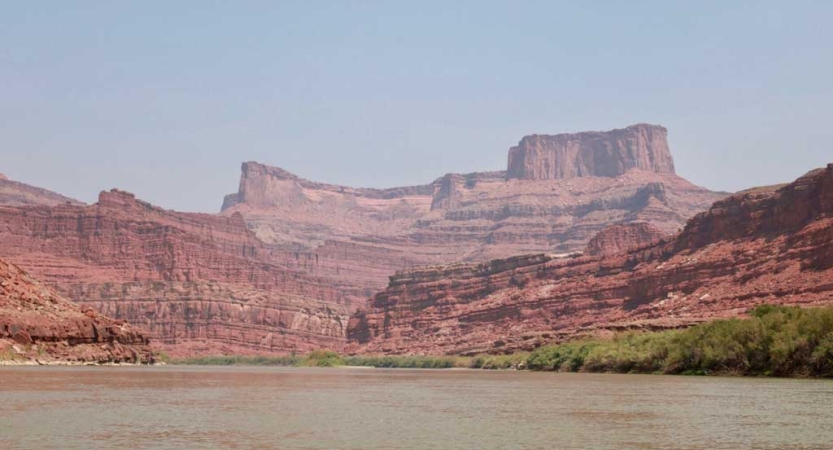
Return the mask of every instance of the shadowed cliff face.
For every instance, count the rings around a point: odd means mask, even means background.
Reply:
[[[402,268],[461,261],[475,262],[527,253],[546,252],[562,253],[583,250],[591,238],[608,225],[647,222],[665,234],[677,233],[686,220],[725,195],[697,187],[675,175],[664,127],[642,124],[619,130],[551,136],[528,136],[510,151],[508,171],[448,174],[426,185],[386,189],[363,189],[307,181],[284,170],[251,162],[243,164],[239,191],[225,198],[222,214],[242,213],[249,227],[275,252],[293,252],[298,269],[333,278],[342,286],[349,287],[351,299],[383,288],[389,275]]]
[[[472,265],[426,268],[415,271],[403,271],[391,278],[388,288],[371,298],[366,307],[351,318],[348,331],[352,351],[374,353],[479,353],[526,349],[586,334],[606,334],[612,330],[672,328],[686,326],[712,318],[742,315],[758,304],[833,305],[833,164],[811,172],[788,185],[746,191],[715,203],[711,209],[692,218],[679,235],[608,256],[527,256]],[[605,254],[604,241],[617,248],[631,239],[626,228],[610,228],[593,245],[600,248],[592,253]]]
[[[55,361],[64,362],[125,363],[152,362],[152,357],[147,338],[122,321],[116,321],[98,314],[95,310],[82,307],[64,298],[49,288],[40,284],[16,266],[0,260],[0,353],[21,360],[38,360],[46,363]]]
[[[172,351],[202,346],[205,352],[216,352],[218,348],[235,352],[257,351],[290,352],[325,347],[338,348],[344,343],[344,330],[350,307],[335,283],[288,268],[280,262],[283,255],[275,258],[249,230],[239,214],[227,217],[205,214],[190,214],[168,211],[138,200],[131,194],[119,191],[103,192],[97,204],[89,206],[64,205],[55,207],[0,208],[0,254],[26,268],[73,300],[96,309],[109,316],[143,326],[156,343],[178,346]]]

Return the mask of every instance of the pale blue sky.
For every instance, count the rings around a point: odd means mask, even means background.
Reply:
[[[508,148],[526,134],[602,130],[643,122],[665,124],[679,174],[712,189],[732,190],[790,180],[812,168],[833,161],[831,111],[833,100],[833,2],[826,1],[674,2],[665,1],[597,2],[430,2],[221,2],[1,1],[0,20],[0,173],[89,202],[102,190],[118,186],[160,206],[189,211],[218,211],[223,195],[236,190],[241,162],[250,159],[285,168],[306,178],[340,184],[381,187],[429,182],[444,173],[504,169]]]

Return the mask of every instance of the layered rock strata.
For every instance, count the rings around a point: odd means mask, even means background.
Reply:
[[[468,354],[532,349],[541,345],[588,334],[605,334],[612,330],[676,328],[714,318],[743,315],[757,304],[812,305],[833,305],[833,164],[809,173],[788,185],[748,190],[715,203],[709,210],[694,217],[678,235],[609,256],[603,249],[592,255],[540,255],[511,258],[474,265],[446,266],[403,271],[391,277],[388,288],[371,299],[365,309],[353,316],[347,329],[353,352],[384,353]],[[620,248],[619,240],[600,239]]]
[[[331,281],[286,267],[251,233],[240,215],[223,216],[167,211],[136,199],[132,194],[115,190],[100,194],[98,203],[90,206],[65,205],[50,207],[0,208],[0,255],[22,266],[76,302],[96,309],[109,316],[144,327],[155,342],[168,345],[174,353],[180,348],[202,347],[205,352],[277,352],[306,351],[320,347],[338,348],[343,344],[350,303]]]
[[[689,218],[725,195],[694,186],[675,174],[664,127],[640,124],[620,130],[551,136],[527,136],[510,153],[508,170],[445,175],[430,184],[390,189],[362,189],[312,182],[298,177],[282,169],[251,162],[243,164],[239,192],[225,197],[223,215],[242,214],[250,228],[277,254],[299,269],[333,277],[353,295],[382,289],[393,271],[410,267],[459,261],[474,262],[533,252],[564,253],[583,250],[591,238],[608,225],[647,222],[667,235],[677,232]]]
[[[111,319],[97,313],[94,309],[78,305],[58,294],[52,289],[41,284],[17,267],[0,259],[0,364],[34,362],[42,364],[66,363],[153,363],[153,357],[146,337],[123,321]]]

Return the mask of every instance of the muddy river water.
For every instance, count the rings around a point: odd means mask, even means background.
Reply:
[[[265,368],[257,367],[198,367],[172,366],[137,368],[115,367],[0,367],[0,449],[626,449],[658,450],[675,449],[833,449],[833,381],[769,379],[534,373],[513,371]]]

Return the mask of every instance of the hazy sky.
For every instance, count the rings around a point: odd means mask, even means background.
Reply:
[[[120,2],[104,1],[2,2],[0,20],[0,173],[92,203],[100,190],[119,187],[153,203],[176,210],[217,212],[224,194],[236,191],[241,161],[254,160],[284,168],[306,178],[340,184],[381,187],[429,182],[445,173],[504,169],[508,151],[523,135],[611,129],[645,121],[666,126],[679,174],[711,189],[732,190],[790,180],[812,168],[833,162],[833,26],[833,2],[772,1],[728,2],[619,1],[604,2],[478,2],[360,2],[356,1],[240,2]]]

